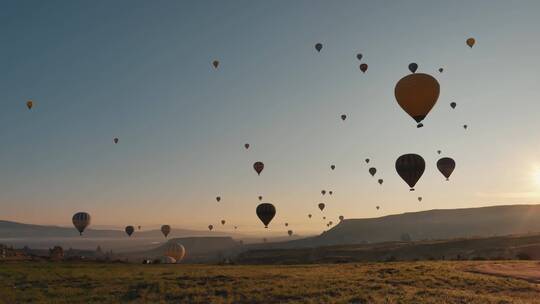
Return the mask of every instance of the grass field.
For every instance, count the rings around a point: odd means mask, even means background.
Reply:
[[[490,262],[409,262],[282,266],[225,266],[203,265],[159,265],[33,262],[5,263],[0,264],[0,303],[198,303],[483,303],[540,303],[540,288],[535,284],[519,279],[469,272],[468,270]],[[528,267],[540,267],[539,262],[498,262],[503,263],[522,263]]]

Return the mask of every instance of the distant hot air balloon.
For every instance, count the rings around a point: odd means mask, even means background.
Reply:
[[[367,164],[371,161],[370,160],[369,158],[366,158],[365,161]]]
[[[319,52],[321,51],[323,46],[322,43],[318,43],[316,44],[315,45],[315,49]]]
[[[329,191],[329,193],[328,191],[329,195],[333,195],[333,191]]]
[[[368,170],[371,176],[374,176],[376,174],[377,170],[375,167],[370,167],[372,168],[368,168],[370,169]]]
[[[116,145],[119,141],[119,139],[118,138],[114,138],[113,141]]]
[[[376,206],[376,209],[379,210],[380,208],[380,206]]]
[[[263,197],[264,196],[258,196],[258,200],[261,201],[262,201]]]
[[[378,183],[381,185],[382,185],[384,181],[382,180],[384,179],[378,179]]]
[[[285,226],[288,227],[288,223],[285,223]]]
[[[411,72],[414,73],[416,72],[418,68],[418,64],[414,63],[410,63],[408,67]]]
[[[308,218],[312,218],[312,214],[308,214]]]
[[[325,204],[323,203],[319,203],[318,206],[321,211],[323,211],[325,207]]]
[[[441,150],[437,150],[437,154],[441,155],[440,154],[443,152]]]
[[[221,197],[219,196],[217,196],[216,199],[217,202],[220,202],[221,201]]]
[[[208,225],[208,228],[210,231],[213,230],[213,225]]]
[[[361,63],[359,67],[362,72],[365,73],[367,71],[368,67],[369,66],[365,63]]]
[[[347,115],[343,114],[341,116],[342,121],[345,121],[347,117]]]
[[[91,218],[89,214],[85,212],[79,212],[74,214],[72,218],[72,223],[79,232],[81,236],[82,234],[86,228],[87,227],[89,226],[91,222]]]
[[[475,39],[471,37],[472,38],[468,38],[466,41],[466,43],[471,49],[475,44]]]
[[[423,158],[419,155],[415,154],[406,154],[401,156],[396,160],[395,167],[398,174],[409,186],[411,191],[414,191],[414,187],[417,182],[423,174],[425,169],[425,162]]]
[[[340,215],[339,218],[340,221],[343,221],[344,220],[344,216],[342,215]]]
[[[26,105],[29,111],[30,110],[31,110],[33,106],[33,102],[32,100],[28,100],[26,103]]]
[[[363,57],[364,56],[360,53],[359,52],[356,56],[356,57],[360,62],[361,60]]]
[[[236,226],[234,226],[235,231],[238,227]]]
[[[335,165],[331,165],[330,167],[332,171],[333,170],[335,169]]]
[[[226,221],[225,220],[221,220],[221,224],[224,225],[225,225]]]
[[[245,149],[249,149],[250,145],[251,144],[248,143],[244,144]]]
[[[455,168],[455,162],[452,158],[446,157],[442,158],[437,161],[437,167],[440,172],[445,176],[447,181],[448,181],[451,175]]]
[[[217,69],[220,63],[218,60],[214,60],[212,63],[213,67],[216,69]]]
[[[138,229],[139,230],[141,230],[141,226],[139,224]]]
[[[254,170],[256,171],[259,176],[261,172],[262,172],[264,168],[264,164],[262,162],[258,161],[259,162],[255,162],[253,165]]]
[[[418,199],[419,202],[421,202],[423,198],[419,196]]]
[[[457,105],[457,103],[455,102],[451,102],[450,105],[452,109],[455,109]]]
[[[468,125],[463,125],[463,128],[466,130],[468,127]]]
[[[132,235],[134,231],[134,227],[132,226],[126,226],[125,229],[126,234],[129,236],[131,236]]]
[[[445,70],[442,68],[440,68],[438,69],[439,73],[441,73]]]
[[[289,236],[292,236],[293,232],[292,230],[288,230],[288,232],[287,232]]]
[[[325,218],[327,217],[323,216],[323,220],[327,219]]]
[[[333,225],[333,221],[329,221],[329,224],[330,226]]]
[[[276,209],[275,208],[272,204],[268,203],[262,203],[258,205],[256,209],[256,213],[259,218],[265,226],[265,228],[268,228],[268,225],[274,217],[276,213]]]
[[[171,227],[168,225],[162,225],[161,227],[161,231],[163,235],[167,238],[167,237],[171,230]]]
[[[184,258],[185,254],[185,247],[177,242],[171,240],[167,242],[165,248],[164,252],[164,256],[167,256],[172,258],[175,259],[176,263],[178,263]]]
[[[417,74],[409,74],[398,81],[395,87],[395,97],[400,107],[418,123],[418,127],[422,127],[421,121],[426,117],[437,101],[439,95],[440,87],[438,81],[433,77],[427,74],[419,73]]]
[[[326,194],[326,190],[321,190],[321,194],[324,195]]]

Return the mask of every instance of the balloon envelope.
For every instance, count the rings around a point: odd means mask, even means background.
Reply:
[[[250,145],[251,144],[248,143],[244,144],[245,149],[249,149]]]
[[[363,56],[361,53],[358,53],[356,56],[357,59],[360,60],[364,57]]]
[[[217,202],[220,202],[221,198],[220,196],[217,196],[216,199]]]
[[[418,67],[419,66],[415,63],[410,63],[408,67],[411,72],[414,73],[417,71]]]
[[[118,138],[114,138],[113,141],[116,145],[119,141],[119,139]]]
[[[161,231],[164,236],[167,237],[171,230],[171,227],[168,225],[162,225],[161,227]]]
[[[216,69],[217,69],[220,63],[218,60],[214,60],[212,63],[213,67]]]
[[[265,226],[265,228],[268,228],[268,225],[274,217],[276,213],[276,209],[275,208],[272,204],[268,203],[263,203],[258,205],[256,209],[256,213],[259,218]]]
[[[134,230],[135,230],[133,226],[126,226],[125,229],[126,234],[129,236],[131,236],[133,234]]]
[[[335,165],[331,165],[330,167],[332,171],[333,170],[335,169]]]
[[[343,114],[340,116],[343,121],[345,121],[347,117],[347,115]]]
[[[32,109],[33,105],[33,101],[30,100],[26,102],[26,105],[29,110]]]
[[[437,167],[440,172],[445,176],[446,180],[448,180],[455,168],[455,161],[451,158],[447,157],[446,157],[439,159],[437,162]]]
[[[452,109],[455,109],[457,105],[457,103],[455,102],[451,102],[450,105]]]
[[[325,204],[323,203],[319,203],[318,206],[321,211],[323,211],[325,207]]]
[[[379,179],[378,182],[381,186],[382,185],[384,181],[382,180],[384,179]]]
[[[361,63],[359,67],[362,72],[365,73],[368,69],[368,65],[365,63]]]
[[[368,170],[371,176],[374,176],[376,174],[377,170],[375,167],[370,167],[372,168],[368,168],[370,169]]]
[[[292,230],[288,230],[288,235],[291,236],[292,236],[293,232]]]
[[[208,225],[208,228],[210,231],[213,230],[213,225]]]
[[[171,241],[167,242],[164,252],[164,256],[166,256],[170,257],[174,259],[177,264],[179,262],[184,258],[185,254],[185,249],[183,245],[182,245],[177,242],[171,240]]]
[[[262,172],[264,168],[264,164],[262,162],[258,161],[259,162],[255,162],[253,165],[254,170],[256,171],[259,176],[261,172]]]
[[[315,45],[315,49],[319,52],[320,52],[323,46],[322,43],[318,43],[316,44]]]
[[[414,191],[414,187],[415,185],[423,174],[425,169],[425,162],[423,158],[419,155],[415,154],[406,154],[401,156],[396,160],[395,167],[398,174],[409,186],[411,191]]]
[[[475,44],[475,39],[471,37],[472,38],[468,38],[466,41],[466,43],[471,49]]]
[[[419,73],[417,74],[411,74],[404,77],[397,82],[394,92],[396,100],[402,109],[418,123],[420,123],[428,114],[438,100],[440,90],[440,86],[437,80],[428,74]]]
[[[344,216],[340,215],[342,216],[339,216],[339,220],[342,221],[344,220]]]
[[[72,218],[72,222],[75,227],[80,233],[81,236],[82,234],[86,228],[87,227],[89,226],[91,222],[91,218],[89,214],[85,212],[79,212],[74,214]]]

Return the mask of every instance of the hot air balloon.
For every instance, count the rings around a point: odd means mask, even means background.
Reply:
[[[441,155],[440,154],[443,152],[441,150],[437,150],[437,154]]]
[[[370,159],[368,158],[365,159],[366,164],[368,164],[370,161]]]
[[[327,219],[325,218],[327,217],[323,216],[323,220]]]
[[[262,201],[263,197],[262,196],[258,196],[258,200],[261,201]]]
[[[31,110],[33,106],[33,102],[32,100],[28,100],[26,103],[26,105],[29,111],[30,110]]]
[[[335,169],[335,165],[331,165],[330,167],[332,171],[333,170]]]
[[[409,74],[398,81],[395,87],[395,97],[398,103],[404,111],[408,114],[418,123],[418,127],[422,126],[420,122],[426,117],[437,101],[439,96],[440,88],[438,81],[433,77],[427,74],[419,73],[417,74]]]
[[[361,63],[359,67],[362,72],[365,73],[367,71],[368,67],[369,66],[365,63]]]
[[[165,247],[164,254],[164,255],[172,258],[175,259],[175,262],[178,263],[184,258],[185,254],[185,250],[184,246],[178,243],[173,241],[168,241]]]
[[[238,227],[236,226],[234,226],[235,231]]]
[[[376,206],[376,209],[379,210],[380,208],[380,206]]]
[[[359,52],[356,56],[356,57],[360,62],[361,60],[363,57],[364,56],[360,53]]]
[[[330,221],[329,224],[330,226],[333,225],[333,221]]]
[[[378,183],[381,185],[382,185],[384,181],[382,180],[384,179],[378,179]]]
[[[439,73],[441,73],[445,70],[442,68],[440,68],[438,69]]]
[[[466,130],[468,127],[468,125],[463,125],[463,128]]]
[[[376,168],[372,167],[370,168],[368,169],[370,170],[368,170],[371,176],[374,176],[376,174],[377,170]]]
[[[292,230],[288,230],[288,232],[287,232],[289,236],[292,236],[293,232]]]
[[[221,224],[224,225],[225,225],[226,221],[225,220],[221,220]]]
[[[339,218],[340,221],[343,221],[344,220],[344,216],[342,215],[340,215]]]
[[[134,231],[134,227],[132,226],[126,226],[125,229],[126,234],[129,236],[131,236],[132,235]]]
[[[138,229],[139,230],[141,230],[141,226],[139,224]]]
[[[219,196],[217,196],[216,199],[217,202],[220,202],[221,201],[221,197]]]
[[[119,139],[118,138],[114,138],[113,141],[116,145],[119,141]]]
[[[213,229],[213,225],[208,225],[208,228],[211,232]]]
[[[285,223],[285,226],[288,227],[288,223]]]
[[[308,214],[308,218],[312,218],[312,214]]]
[[[448,181],[451,175],[455,168],[455,162],[452,158],[446,157],[442,158],[437,161],[437,167],[440,172],[445,176],[447,181]]]
[[[264,164],[262,162],[258,161],[259,162],[255,162],[253,165],[254,170],[256,171],[259,176],[261,172],[262,172],[264,168]]]
[[[419,155],[415,154],[406,154],[401,156],[396,160],[395,167],[398,174],[409,186],[411,191],[414,191],[414,187],[417,182],[420,178],[424,172],[425,168],[425,162],[423,158]]]
[[[419,202],[421,202],[423,198],[419,196],[418,199]]]
[[[325,204],[323,203],[319,203],[318,206],[321,211],[323,211],[325,207]]]
[[[74,214],[72,218],[72,223],[79,232],[81,236],[83,232],[84,232],[85,228],[89,226],[91,222],[91,218],[89,214],[85,212],[79,212]]]
[[[343,114],[341,116],[342,121],[345,121],[347,117],[347,115]]]
[[[315,45],[315,49],[319,52],[321,51],[323,46],[322,43],[318,43],[316,44]]]
[[[329,193],[328,191],[329,195],[333,195],[333,191],[329,191]]]
[[[418,64],[414,63],[410,63],[408,67],[411,72],[414,73],[416,72],[418,68]]]
[[[244,144],[245,149],[249,149],[250,145],[251,144],[248,143]]]
[[[214,60],[212,63],[213,67],[216,69],[217,69],[220,63],[218,60]]]
[[[466,40],[466,44],[471,48],[473,47],[475,43],[475,39],[471,37],[472,38],[469,38]]]
[[[450,105],[452,109],[455,109],[457,105],[457,103],[455,102],[451,102]]]
[[[326,190],[321,190],[321,194],[324,195],[326,194]]]
[[[161,231],[166,238],[167,238],[167,237],[171,230],[171,227],[168,225],[162,225],[161,227]]]
[[[268,225],[274,217],[276,213],[276,209],[275,208],[272,204],[268,203],[262,203],[258,205],[256,209],[256,213],[259,218],[265,226],[265,228],[268,228]]]

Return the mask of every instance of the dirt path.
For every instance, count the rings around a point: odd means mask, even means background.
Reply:
[[[505,261],[503,262],[487,262],[479,264],[468,265],[466,270],[470,272],[493,275],[503,277],[508,277],[522,279],[534,283],[540,284],[540,261],[517,261],[513,262]]]

